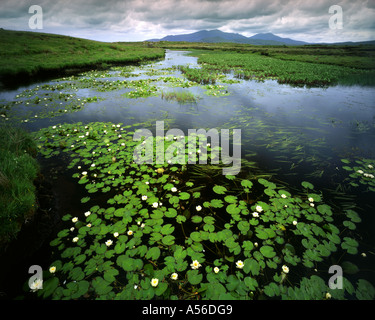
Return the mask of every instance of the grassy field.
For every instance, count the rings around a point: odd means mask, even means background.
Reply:
[[[59,71],[71,68],[105,67],[106,64],[119,63],[136,63],[151,59],[164,58],[164,50],[161,48],[150,48],[142,44],[121,43],[123,44],[101,42],[59,35],[31,32],[0,30],[0,57],[1,61],[0,70],[0,78],[14,77],[19,75],[26,76],[32,76],[44,72]]]

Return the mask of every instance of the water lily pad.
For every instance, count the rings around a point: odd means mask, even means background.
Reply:
[[[226,188],[222,186],[217,185],[213,187],[213,191],[218,194],[226,194],[224,193],[228,190]]]
[[[263,246],[260,248],[260,252],[263,253],[261,254],[267,258],[273,258],[276,254],[276,253],[273,248],[274,247],[268,246]]]

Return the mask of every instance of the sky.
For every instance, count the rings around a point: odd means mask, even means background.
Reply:
[[[310,42],[327,42],[360,41],[375,40],[375,0],[241,0],[112,0],[0,0],[0,29],[33,31],[60,34],[101,41],[113,42],[118,41],[142,41],[172,35],[191,33],[201,30],[207,30],[218,29],[225,32],[238,33],[248,37],[260,33],[271,32],[279,36]],[[28,12],[31,5],[39,5],[42,9],[43,29],[30,29],[29,21],[33,14]],[[337,27],[336,12],[329,13],[329,9],[333,4],[341,7],[343,24],[341,29],[330,28],[329,19]]]

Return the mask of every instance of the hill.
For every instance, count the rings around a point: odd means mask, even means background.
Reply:
[[[19,82],[21,78],[27,78],[38,75],[62,72],[64,72],[68,69],[75,69],[99,67],[109,64],[124,63],[135,63],[150,59],[160,58],[164,58],[164,50],[157,48],[150,48],[146,47],[142,44],[130,43],[109,43],[53,34],[25,31],[15,31],[0,29],[0,58],[1,62],[0,69],[0,82],[7,82],[12,78]]]

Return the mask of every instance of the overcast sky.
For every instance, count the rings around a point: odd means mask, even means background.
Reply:
[[[330,42],[375,40],[375,0],[234,0],[121,0],[0,0],[0,27],[7,29],[36,31],[61,34],[102,41],[140,41],[155,38],[161,38],[167,35],[189,33],[201,30],[218,29],[225,32],[239,33],[246,36],[251,36],[258,33],[271,32],[279,36],[311,42]],[[43,11],[43,30],[30,30],[29,25],[29,20],[32,15],[28,13],[30,5],[39,5]],[[329,29],[329,20],[332,15],[328,11],[331,5],[340,5],[343,12],[343,29]]]

